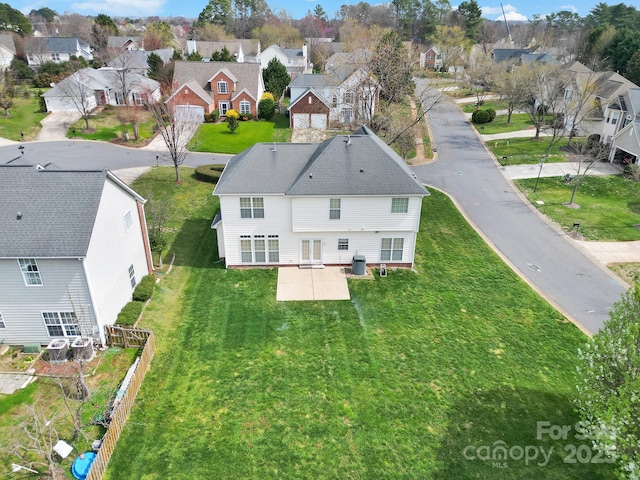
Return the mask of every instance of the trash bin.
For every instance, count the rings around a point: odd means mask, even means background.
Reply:
[[[352,275],[366,275],[366,260],[365,256],[358,255],[353,256],[352,269]]]

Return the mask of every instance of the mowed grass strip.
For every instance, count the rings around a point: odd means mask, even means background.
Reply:
[[[494,140],[489,140],[485,143],[499,160],[504,156],[508,156],[508,164],[512,165],[521,164],[533,164],[540,163],[542,157],[547,155],[551,139],[547,137],[533,138],[534,131],[531,138],[517,138]],[[550,163],[566,161],[566,154],[559,148],[567,145],[567,139],[561,139],[552,147],[551,154],[545,161]]]
[[[200,126],[190,141],[188,147],[191,151],[236,154],[243,151],[257,143],[264,142],[286,142],[290,140],[291,131],[288,127],[288,119],[283,115],[275,115],[273,121],[241,121],[233,134],[229,129],[226,122],[212,124],[207,123]]]
[[[574,187],[574,183],[565,183],[562,178],[554,177],[540,178],[537,191],[533,192],[536,179],[522,179],[513,181],[534,206],[566,230],[572,230],[574,222],[580,222],[579,232],[588,240],[611,241],[627,241],[640,240],[640,182],[620,176],[604,176],[588,175],[579,186],[574,199],[574,209],[564,205],[569,202]],[[544,201],[542,206],[535,201]]]
[[[9,116],[5,116],[5,109],[0,109],[0,137],[16,141],[22,141],[21,133],[24,133],[24,140],[34,140],[41,128],[40,121],[46,117],[47,112],[40,112],[39,95],[49,89],[35,89],[31,88],[27,89],[29,93],[29,98],[24,97],[24,88],[16,87],[16,95],[13,99],[13,105],[9,110]]]
[[[416,270],[389,271],[389,277],[350,281],[351,301],[303,302],[275,302],[277,271],[273,269],[226,270],[217,262],[215,236],[209,225],[218,205],[209,185],[203,188],[185,174],[185,183],[173,188],[169,168],[153,173],[190,228],[189,235],[176,234],[174,247],[183,249],[183,259],[162,282],[145,314],[143,325],[157,331],[160,346],[111,463],[109,479],[192,479],[196,478],[249,479],[294,478],[330,479],[341,478],[519,478],[612,478],[608,465],[564,464],[566,441],[536,440],[536,421],[567,425],[577,422],[572,403],[576,352],[586,338],[512,273],[469,227],[447,197],[435,190],[425,199],[418,242]],[[533,461],[509,460],[507,469],[495,469],[491,461],[464,458],[463,451],[469,444],[475,448],[501,441],[510,447],[533,445],[555,449],[544,468]],[[193,200],[199,207],[187,207]]]

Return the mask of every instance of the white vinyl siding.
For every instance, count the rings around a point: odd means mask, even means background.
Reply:
[[[240,206],[241,218],[264,218],[264,199],[261,197],[240,197]]]
[[[42,316],[49,335],[51,337],[61,336],[68,337],[80,336],[80,331],[76,316],[75,316],[74,312],[43,312]]]
[[[409,199],[405,197],[406,198],[392,198],[391,213],[407,213],[408,209]]]
[[[339,199],[330,199],[329,214],[329,218],[332,220],[339,220],[341,215],[341,200]]]
[[[23,258],[18,260],[19,264],[24,280],[26,286],[41,286],[43,285],[38,266],[34,258]]]
[[[381,244],[380,259],[382,261],[402,261],[403,254],[404,240],[403,238],[382,238]]]

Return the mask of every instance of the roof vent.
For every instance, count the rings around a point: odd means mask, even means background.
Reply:
[[[21,220],[23,215],[22,214],[21,212],[17,212],[17,217],[16,215],[17,220]]]
[[[311,179],[313,178],[313,174],[311,172],[309,175],[310,180]]]
[[[360,173],[364,173],[364,169],[362,168],[360,168]]]

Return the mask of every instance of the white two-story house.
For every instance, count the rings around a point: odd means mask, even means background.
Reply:
[[[415,243],[419,225],[422,199],[428,192],[396,153],[365,126],[348,136],[337,136],[318,144],[258,144],[232,158],[225,169],[213,193],[220,198],[220,212],[211,226],[217,230],[219,256],[225,260],[227,267],[270,265],[274,266],[335,265],[351,264],[354,255],[364,255],[367,263],[411,267],[414,262]]]
[[[27,58],[29,66],[38,67],[47,62],[52,62],[59,63],[69,61],[73,55],[78,58],[82,57],[88,61],[93,60],[92,50],[89,44],[81,39],[73,37],[30,37],[24,41],[24,48]]]
[[[104,343],[104,326],[113,324],[123,306],[131,300],[133,290],[142,277],[153,271],[143,206],[146,201],[109,171],[68,171],[32,166],[0,165],[0,302],[0,343],[19,345],[30,343],[48,344],[52,339],[88,336]]]
[[[603,140],[611,145],[609,161],[614,162],[620,162],[624,164],[637,163],[640,156],[640,88],[630,88],[608,106],[605,112],[605,125],[603,129]]]

